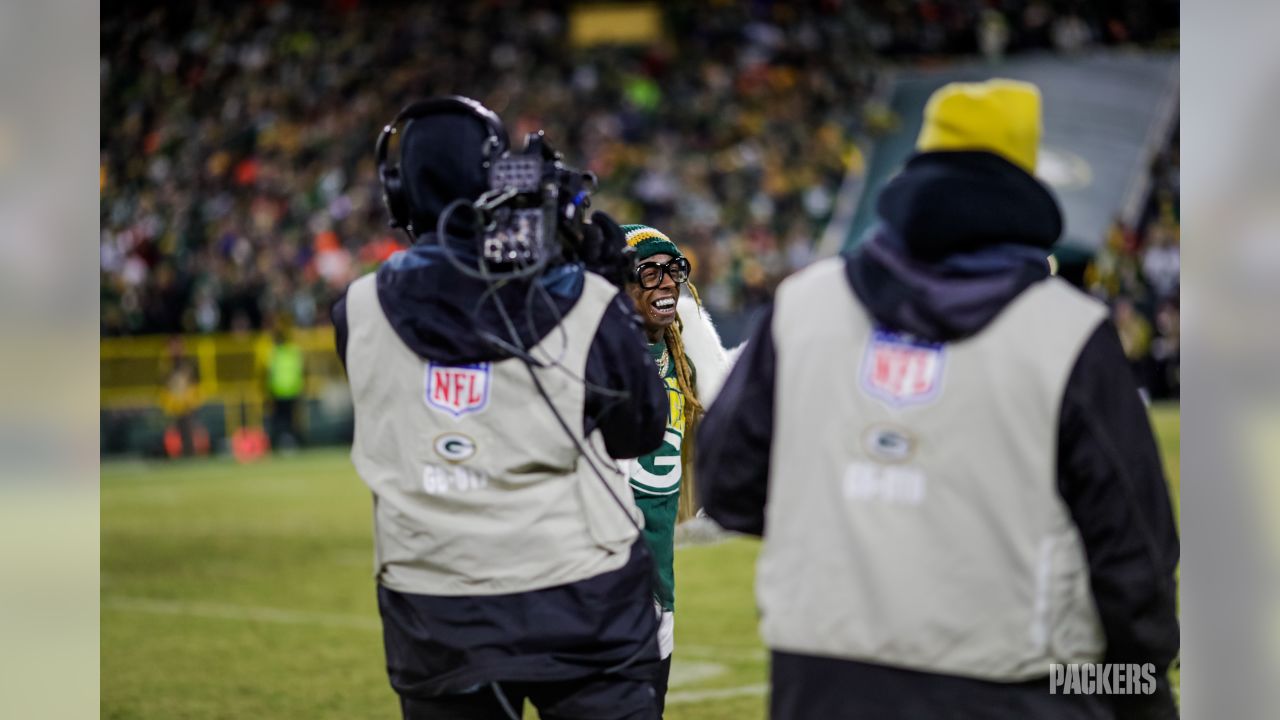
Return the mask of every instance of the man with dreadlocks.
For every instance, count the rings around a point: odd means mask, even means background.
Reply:
[[[628,245],[636,249],[634,278],[627,289],[642,320],[651,355],[667,389],[670,406],[664,442],[659,448],[631,463],[630,482],[636,502],[644,517],[644,535],[656,564],[655,604],[660,614],[659,644],[663,660],[654,682],[660,714],[664,705],[674,643],[674,539],[676,524],[696,515],[692,470],[692,442],[684,442],[693,435],[705,405],[728,373],[729,361],[718,336],[689,281],[691,265],[676,245],[663,233],[651,227],[635,224],[622,226]],[[681,299],[681,286],[687,284],[692,298]]]

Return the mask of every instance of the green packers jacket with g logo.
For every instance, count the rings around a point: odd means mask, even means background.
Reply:
[[[654,557],[657,570],[656,597],[662,608],[669,611],[674,610],[674,532],[679,504],[682,475],[681,452],[685,429],[685,398],[678,385],[674,361],[670,358],[665,341],[650,345],[650,351],[658,368],[665,371],[661,375],[667,389],[670,406],[667,427],[663,443],[658,449],[637,459],[632,466],[630,481],[636,503],[644,516],[644,537]]]

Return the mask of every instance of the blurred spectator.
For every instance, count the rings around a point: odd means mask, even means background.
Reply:
[[[1113,318],[1125,355],[1128,359],[1139,387],[1149,390],[1151,384],[1148,362],[1152,339],[1152,327],[1150,322],[1137,311],[1132,301],[1126,297],[1121,297],[1115,301],[1113,308]]]
[[[282,330],[276,330],[273,334],[273,345],[267,364],[267,387],[271,400],[270,446],[277,451],[294,449],[301,443],[296,423],[298,412],[297,402],[305,386],[305,359],[302,349]]]
[[[175,337],[170,340],[166,362],[168,366],[163,381],[160,386],[160,406],[165,418],[165,429],[163,433],[163,450],[168,457],[175,458],[185,455],[208,455],[210,448],[210,440],[208,432],[196,416],[196,412],[202,404],[197,366],[195,360],[187,355],[181,338]]]
[[[1152,393],[1153,397],[1166,397],[1177,398],[1180,394],[1180,316],[1178,298],[1172,297],[1162,302],[1156,313],[1156,326],[1157,338],[1153,341],[1151,353],[1154,365]]]
[[[1052,31],[1053,45],[1059,52],[1068,53],[1078,52],[1091,42],[1092,34],[1089,27],[1082,18],[1074,14],[1068,14],[1058,18],[1053,23]]]
[[[1003,14],[992,8],[987,8],[980,13],[978,28],[978,42],[983,56],[989,61],[993,62],[1002,58],[1007,48],[1009,41],[1009,31],[1008,22]]]
[[[1148,230],[1146,244],[1142,258],[1142,272],[1157,297],[1162,299],[1172,296],[1179,286],[1180,274],[1180,256],[1177,242],[1176,229],[1165,223],[1159,222],[1151,225]]]

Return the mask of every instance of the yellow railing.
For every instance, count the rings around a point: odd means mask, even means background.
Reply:
[[[183,355],[195,361],[198,374],[198,393],[202,403],[224,405],[228,436],[242,426],[261,427],[266,403],[265,371],[273,343],[269,332],[245,334],[225,334],[107,338],[101,339],[101,369],[100,402],[104,411],[159,407],[162,390],[173,365],[175,343],[181,346]],[[295,329],[290,336],[304,351],[306,379],[304,397],[315,398],[326,385],[342,379],[343,369],[335,352],[332,328]]]

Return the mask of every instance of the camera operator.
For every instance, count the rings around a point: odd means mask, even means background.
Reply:
[[[585,176],[565,170],[536,137],[540,163],[560,185],[539,182],[537,193],[551,187],[547,216],[503,215],[514,194],[495,187],[495,169],[503,158],[531,159],[509,152],[506,132],[497,116],[474,100],[450,96],[413,104],[388,125],[378,143],[379,165],[392,222],[408,230],[416,244],[351,285],[333,310],[338,351],[347,369],[356,415],[352,462],[373,493],[376,573],[388,672],[406,718],[519,718],[527,698],[545,719],[657,717],[651,679],[658,662],[657,623],[651,602],[653,562],[638,533],[638,514],[625,478],[611,458],[637,457],[662,444],[668,403],[631,302],[615,284],[625,282],[629,262],[621,229],[601,212],[582,224]],[[523,232],[553,214],[546,237]],[[389,144],[398,136],[400,163],[388,165]]]
[[[1157,444],[1107,308],[1051,274],[1047,255],[1062,233],[1062,212],[1050,189],[1034,176],[1042,136],[1041,94],[1031,83],[999,78],[977,83],[948,83],[934,92],[925,107],[916,153],[878,196],[879,226],[853,253],[821,261],[785,281],[708,414],[697,437],[697,472],[707,513],[725,528],[765,537],[755,580],[763,635],[771,650],[770,717],[779,720],[821,718],[1133,719],[1178,717],[1166,672],[1178,653],[1177,586],[1178,536]],[[1068,671],[1122,672],[1129,679],[1082,692],[1057,690],[1052,677]]]

